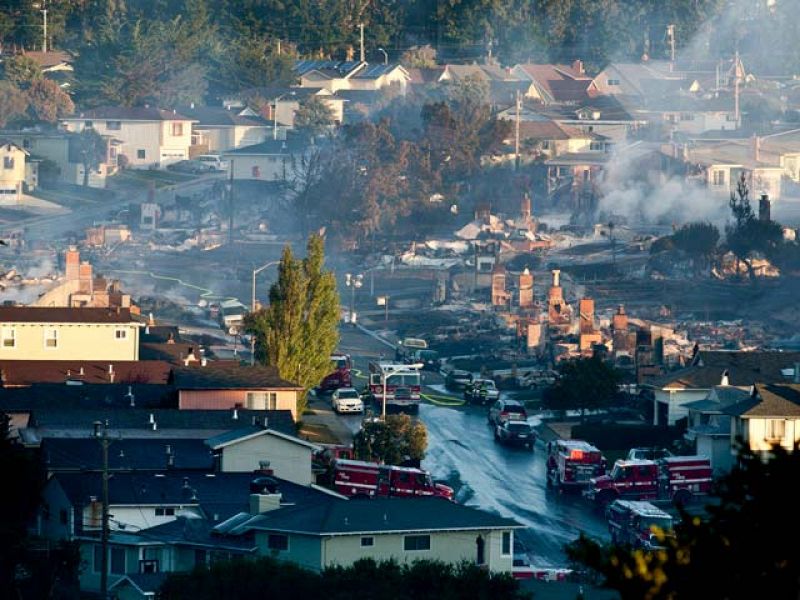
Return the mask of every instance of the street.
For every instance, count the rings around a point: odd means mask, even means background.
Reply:
[[[445,407],[426,403],[421,406],[419,415],[428,429],[428,450],[423,465],[436,479],[445,480],[456,489],[456,501],[515,519],[528,527],[517,534],[534,566],[541,568],[560,568],[569,566],[562,547],[583,532],[592,538],[608,539],[605,517],[578,494],[560,494],[547,489],[545,481],[544,446],[539,442],[534,451],[500,446],[494,442],[493,431],[487,422],[485,409],[478,407]],[[339,351],[351,354],[356,369],[366,371],[368,359],[381,356],[393,357],[393,350],[375,338],[357,329],[343,326]],[[359,416],[339,417],[352,432],[360,426]],[[425,372],[424,379],[429,385],[442,382],[438,375]],[[355,385],[362,386],[364,379],[356,379]]]

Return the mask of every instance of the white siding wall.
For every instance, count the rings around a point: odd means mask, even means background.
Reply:
[[[311,449],[302,445],[284,440],[275,436],[263,435],[228,446],[222,449],[221,471],[226,472],[251,472],[258,469],[260,461],[269,460],[271,468],[277,477],[302,485],[309,485],[315,481],[311,469]]]

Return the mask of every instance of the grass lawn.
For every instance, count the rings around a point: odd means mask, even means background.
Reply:
[[[129,169],[120,172],[113,178],[115,183],[122,186],[129,185],[139,186],[143,183],[153,182],[156,188],[169,186],[197,179],[196,175],[168,171],[154,170],[145,170]]]

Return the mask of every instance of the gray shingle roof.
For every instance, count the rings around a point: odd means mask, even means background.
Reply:
[[[750,386],[756,383],[779,383],[787,380],[780,370],[792,367],[800,361],[800,352],[760,351],[749,352],[745,351],[700,351],[695,359],[693,365],[655,379],[645,385],[658,388],[668,387],[690,389],[709,389],[720,384],[723,372],[728,371],[730,386]]]
[[[277,373],[277,369],[273,367],[229,365],[217,366],[211,363],[205,366],[178,367],[174,369],[174,385],[178,390],[216,389],[281,388],[300,389],[299,385],[280,378]]]
[[[756,384],[755,389],[757,395],[735,404],[722,411],[726,414],[748,418],[800,418],[800,384]]]
[[[104,308],[66,308],[15,306],[0,306],[0,322],[26,322],[49,323],[129,323],[133,321],[129,308],[112,309]]]
[[[223,107],[207,106],[182,106],[177,108],[179,112],[197,121],[197,126],[201,127],[206,126],[229,127],[238,126],[263,127],[272,126],[274,122],[268,121],[260,117],[248,116],[243,116],[238,114],[238,109],[227,109]]]
[[[82,113],[65,118],[64,120],[86,120],[99,119],[141,121],[191,120],[190,118],[172,110],[168,110],[145,106],[146,107],[134,107],[109,106],[105,107],[100,107],[82,112]]]

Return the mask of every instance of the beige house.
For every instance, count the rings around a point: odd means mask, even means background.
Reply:
[[[1,306],[0,311],[0,360],[51,360],[120,361],[137,361],[139,352],[139,324],[133,321],[129,308],[68,308]]]
[[[188,106],[182,106],[178,108],[179,112],[193,120],[192,131],[192,156],[209,153],[217,153],[241,147],[260,143],[275,135],[275,128],[273,123],[257,115],[245,107],[197,106],[193,104]]]
[[[270,470],[279,478],[301,485],[310,485],[316,481],[312,469],[312,454],[322,448],[302,439],[271,429],[254,428],[230,431],[206,440],[206,445],[212,450],[218,470],[224,472],[253,472],[259,470],[264,462],[268,461]]]
[[[730,407],[724,411],[733,418],[730,436],[731,451],[735,452],[737,441],[741,440],[754,452],[769,452],[775,444],[791,452],[800,440],[800,384],[763,384],[759,383],[754,385],[749,398]]]
[[[23,186],[26,180],[26,158],[29,153],[19,145],[7,139],[0,139],[0,204],[17,204],[21,199],[23,191]]]
[[[231,167],[234,180],[248,180],[277,183],[284,183],[294,180],[299,174],[298,170],[303,156],[310,152],[310,145],[299,139],[291,137],[285,140],[274,140],[270,139],[260,144],[223,152],[223,157]]]
[[[62,119],[61,123],[66,131],[79,132],[86,128],[93,128],[101,135],[113,137],[123,143],[120,152],[125,157],[130,168],[163,168],[168,165],[189,158],[189,150],[192,140],[192,119],[176,112],[146,106],[144,107],[103,107],[86,111],[78,115]]]
[[[297,419],[297,399],[303,388],[291,382],[281,379],[274,367],[244,367],[236,365],[215,366],[213,363],[201,364],[176,368],[174,372],[174,385],[178,392],[178,405],[180,409],[205,409],[287,410],[291,411],[293,418]]]
[[[359,559],[394,560],[402,564],[420,560],[438,560],[448,563],[473,562],[495,572],[510,573],[513,565],[513,531],[523,527],[514,521],[440,498],[424,497],[415,499],[385,498],[367,501],[349,500],[336,500],[311,506],[273,507],[268,496],[253,495],[250,502],[261,514],[238,526],[240,533],[253,532],[259,553],[290,562],[315,571],[334,566],[349,566]]]

